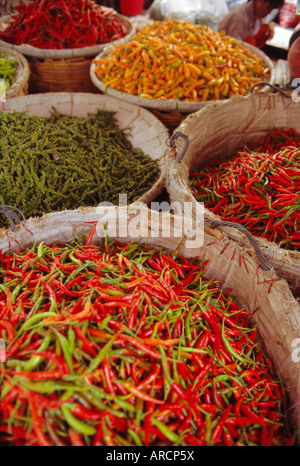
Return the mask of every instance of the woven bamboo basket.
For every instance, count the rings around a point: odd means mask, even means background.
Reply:
[[[143,194],[139,200],[148,204],[158,196],[162,190],[165,184],[165,162],[169,150],[165,143],[169,135],[166,127],[149,111],[141,108],[104,95],[97,95],[89,93],[69,93],[59,92],[55,93],[34,94],[9,100],[3,103],[3,111],[10,112],[14,110],[19,111],[27,111],[29,115],[35,115],[43,117],[49,117],[53,108],[54,108],[60,113],[74,116],[85,117],[89,114],[95,113],[98,110],[102,110],[115,112],[115,117],[118,127],[127,132],[127,137],[134,148],[140,148],[144,153],[149,155],[153,160],[157,160],[160,171],[160,174],[157,180],[149,190]]]
[[[10,99],[14,97],[23,96],[28,94],[28,84],[30,73],[29,65],[27,60],[21,53],[11,50],[11,49],[1,45],[0,48],[0,54],[4,53],[8,59],[16,59],[18,63],[17,68],[15,74],[15,81],[12,85],[6,92],[5,98]]]
[[[39,59],[29,58],[30,72],[30,92],[34,93],[45,92],[54,92],[58,91],[65,92],[88,92],[101,93],[92,82],[89,77],[89,70],[91,62],[91,59],[87,57],[76,57],[74,58],[62,59],[56,60],[51,58]]]
[[[204,241],[188,247],[186,242],[182,241],[182,231],[177,225],[176,217],[167,213],[159,213],[151,210],[142,203],[125,207],[110,207],[107,214],[101,218],[97,209],[80,209],[53,214],[48,214],[40,218],[29,219],[23,224],[18,224],[16,232],[4,231],[0,235],[0,250],[10,253],[22,249],[31,248],[34,243],[38,244],[43,241],[47,244],[58,242],[68,242],[80,235],[88,235],[94,222],[99,222],[93,241],[95,243],[102,241],[100,232],[105,222],[109,237],[124,243],[131,241],[149,245],[156,249],[168,250],[170,254],[175,251],[186,258],[199,257],[200,260],[209,259],[207,267],[207,276],[218,281],[222,289],[227,290],[238,300],[238,304],[251,313],[253,322],[257,324],[257,328],[266,350],[283,380],[291,401],[291,419],[299,440],[300,418],[300,363],[292,355],[295,348],[294,344],[300,336],[300,308],[291,293],[286,281],[278,279],[274,270],[263,271],[248,253],[244,247],[231,240],[224,234],[221,240],[216,241],[215,232],[207,232],[201,237]],[[140,234],[130,229],[130,222],[137,224],[137,219],[141,219],[141,212],[148,220],[146,228],[144,223]],[[166,237],[162,225],[167,216],[171,226],[170,234]],[[110,219],[117,219],[116,223],[110,223]],[[195,224],[195,234],[200,226]],[[124,223],[127,228],[124,233]]]
[[[275,128],[294,129],[300,133],[300,109],[298,104],[279,94],[261,93],[250,95],[246,97],[236,97],[227,102],[211,104],[204,109],[188,116],[176,130],[188,136],[190,143],[180,164],[174,159],[170,159],[167,168],[167,187],[172,201],[177,201],[181,203],[187,202],[191,204],[190,215],[194,215],[198,205],[189,188],[189,175],[191,171],[210,160],[228,157],[247,144],[258,140]],[[270,265],[276,269],[277,275],[289,281],[292,290],[297,294],[300,290],[300,252],[282,249],[277,245],[262,238],[256,237],[259,245]],[[222,227],[221,231],[227,233],[229,237],[242,245],[249,245],[248,239],[242,232],[230,227]],[[205,208],[205,219],[210,220],[220,220],[218,216]],[[179,152],[183,147],[183,140],[178,138],[175,144]]]
[[[90,68],[93,58],[108,44],[101,44],[89,47],[84,47],[73,49],[64,49],[60,50],[52,49],[41,49],[25,44],[17,46],[0,40],[0,46],[6,46],[24,55],[28,60],[30,67],[30,78],[29,85],[31,93],[48,92],[89,92],[100,93],[90,79]],[[127,33],[122,39],[109,43],[112,44],[118,44],[133,34],[134,28],[130,21],[125,17],[116,13],[120,21],[126,26]],[[7,15],[0,19],[3,27],[7,27],[11,21],[11,16]]]

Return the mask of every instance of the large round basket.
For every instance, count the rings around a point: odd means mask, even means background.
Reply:
[[[14,97],[26,95],[28,92],[28,82],[30,73],[28,61],[26,59],[22,54],[7,47],[0,44],[0,55],[5,54],[6,58],[11,59],[16,59],[18,63],[15,74],[15,82],[11,86],[6,92],[5,96],[8,100]]]
[[[29,84],[31,93],[48,92],[53,92],[57,91],[66,92],[97,92],[97,89],[92,82],[90,78],[90,72],[91,60],[104,49],[107,44],[99,44],[94,46],[71,49],[40,49],[27,44],[18,45],[10,44],[0,39],[0,46],[8,47],[24,55],[28,60],[31,72]],[[124,38],[110,43],[116,45],[132,35],[134,31],[134,27],[126,17],[116,13],[119,20],[125,25],[127,32]],[[9,15],[1,18],[1,23],[4,27],[9,25],[12,19]]]
[[[197,203],[189,187],[189,176],[191,172],[210,160],[219,159],[221,160],[234,154],[240,149],[248,144],[259,140],[276,128],[294,129],[300,134],[300,108],[298,103],[294,103],[291,98],[286,98],[279,94],[261,93],[242,97],[235,97],[226,102],[221,102],[209,105],[205,108],[187,117],[176,130],[188,136],[190,143],[180,164],[174,159],[169,160],[167,171],[167,187],[172,201],[184,202],[191,206],[190,215],[197,209]],[[276,270],[279,276],[288,280],[293,290],[299,294],[300,288],[300,251],[283,249],[276,244],[260,237],[256,237],[261,249],[270,263]],[[248,240],[244,234],[233,228],[221,228],[226,231],[229,237],[241,244],[249,244]],[[217,215],[205,208],[205,217],[209,220],[221,220]],[[183,138],[178,138],[175,143],[179,152],[183,146]]]
[[[43,117],[49,117],[54,107],[59,113],[74,116],[85,117],[89,114],[95,113],[99,110],[114,112],[116,122],[119,128],[126,132],[128,139],[134,148],[140,148],[144,153],[149,155],[153,160],[157,160],[160,171],[159,177],[150,189],[141,196],[139,200],[147,204],[151,202],[160,194],[165,184],[165,163],[169,149],[166,145],[166,140],[169,136],[167,130],[161,122],[150,112],[137,106],[132,105],[110,97],[86,93],[54,93],[34,94],[9,100],[3,103],[3,111],[10,112],[14,110],[19,111],[26,111],[30,115],[35,115]]]
[[[120,213],[121,208],[111,207],[112,211],[103,220],[99,220],[99,215],[95,209],[78,210],[62,212],[58,215],[49,214],[37,219],[30,219],[17,227],[17,232],[0,232],[0,249],[5,253],[10,253],[40,244],[66,243],[89,234],[93,224],[99,222],[92,242],[99,244],[102,240],[99,233],[102,229],[102,222],[107,224],[109,238],[126,244],[131,241],[136,243],[147,244],[168,254],[175,253],[188,258],[196,257],[203,261],[208,259],[207,276],[216,281],[224,291],[230,289],[230,294],[237,299],[240,306],[252,315],[251,319],[256,323],[258,332],[263,341],[264,347],[279,373],[288,393],[291,404],[289,415],[299,439],[300,419],[299,387],[300,381],[300,364],[297,350],[300,334],[300,309],[284,280],[279,280],[273,270],[263,271],[243,247],[230,240],[225,234],[219,242],[211,233],[205,233],[203,244],[190,249],[182,239],[176,226],[175,217],[167,213],[159,213],[142,206],[138,212],[132,204],[126,210],[126,217]],[[143,213],[149,221],[142,237],[136,237],[129,226],[131,222],[135,224]],[[171,227],[170,234],[166,237],[162,228],[163,220],[167,215]],[[109,219],[118,219],[117,228],[114,234],[110,232]],[[126,222],[126,234],[120,234],[124,229],[119,222]]]
[[[100,81],[95,72],[96,63],[92,61],[90,73],[91,79],[95,86],[100,89],[104,93],[113,97],[118,98],[127,102],[142,106],[160,112],[163,118],[163,112],[177,112],[183,114],[187,114],[192,113],[206,106],[210,101],[202,102],[186,102],[175,99],[164,100],[156,99],[151,99],[133,95],[108,87],[101,81]],[[266,66],[270,69],[270,77],[269,82],[273,84],[274,76],[274,67],[272,61],[259,49],[247,43],[242,43],[246,47],[260,59],[265,62]],[[111,44],[107,46],[104,50],[97,55],[96,59],[104,59],[113,51],[115,46]]]

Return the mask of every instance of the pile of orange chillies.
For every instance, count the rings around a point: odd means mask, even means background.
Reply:
[[[269,67],[261,60],[239,41],[202,25],[196,25],[184,21],[168,19],[162,22],[156,22],[145,27],[132,37],[130,41],[117,46],[105,57],[93,60],[96,64],[95,71],[98,78],[108,87],[130,94],[146,98],[164,100],[176,98],[182,101],[202,101],[226,99],[234,95],[245,95],[255,83],[269,79]]]

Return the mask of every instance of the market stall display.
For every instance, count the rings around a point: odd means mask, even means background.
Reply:
[[[88,206],[95,206],[105,201],[119,205],[119,195],[126,195],[129,203],[139,199],[148,202],[158,195],[164,184],[165,175],[164,166],[165,153],[168,149],[164,143],[168,135],[166,128],[148,111],[102,95],[87,94],[45,93],[7,100],[0,115],[1,151],[1,204],[12,205],[21,210],[26,217],[54,211],[61,211]]]
[[[0,102],[0,446],[115,446],[164,448],[207,446],[292,446],[300,444],[300,357],[300,235],[299,106],[298,89],[279,90],[275,64],[262,50],[212,30],[204,17],[211,6],[204,2],[194,23],[170,15],[158,22],[143,13],[128,18],[94,0],[18,0],[18,8],[14,2],[2,2],[0,22],[0,83],[6,91]],[[101,2],[124,12],[123,6],[136,6],[134,2]],[[296,70],[297,47],[289,55],[289,70]]]
[[[96,91],[89,78],[89,69],[92,57],[99,53],[107,43],[117,43],[127,37],[133,32],[133,28],[129,20],[112,9],[103,7],[90,0],[72,1],[48,0],[41,3],[34,2],[28,3],[24,2],[17,10],[17,14],[1,18],[1,24],[6,28],[0,34],[0,43],[24,54],[29,59],[31,70],[31,84],[34,92],[56,91]]]
[[[276,270],[278,275],[288,280],[293,290],[299,293],[300,288],[299,249],[299,164],[297,163],[298,151],[297,141],[299,137],[295,133],[299,133],[298,114],[299,106],[291,100],[277,94],[262,93],[257,95],[253,94],[244,98],[236,97],[229,102],[210,106],[186,118],[177,130],[189,137],[189,147],[180,165],[172,160],[168,172],[167,184],[172,200],[191,202],[195,208],[197,204],[193,191],[190,176],[194,173],[200,173],[202,167],[216,159],[218,163],[209,172],[209,185],[204,187],[207,197],[203,198],[206,218],[213,220],[224,219],[241,225],[258,234],[256,238],[268,261]],[[234,228],[225,228],[230,237],[242,244],[248,244],[245,235]],[[214,182],[214,170],[226,166],[226,159],[231,159],[225,176],[226,184],[222,184],[221,174],[217,176],[218,180]],[[233,214],[222,214],[220,209],[223,202]],[[264,144],[261,157],[257,154],[258,150],[253,148],[257,143]],[[290,146],[280,149],[281,142]],[[209,202],[208,196],[215,195],[215,199]],[[263,139],[270,136],[270,145]],[[279,136],[281,128],[286,131]],[[247,213],[239,216],[238,211]],[[178,139],[178,147],[183,143]],[[214,190],[215,182],[218,189]],[[239,155],[233,156],[239,151]]]
[[[145,27],[125,42],[116,46],[108,46],[94,59],[91,68],[91,79],[98,88],[107,94],[139,105],[164,111],[177,110],[184,113],[196,111],[210,101],[227,99],[237,94],[246,95],[255,83],[262,81],[271,81],[273,65],[270,59],[260,50],[212,30],[208,26],[197,25],[177,20],[164,20]]]
[[[4,91],[7,99],[27,94],[28,92],[29,68],[29,64],[25,57],[21,54],[1,45],[0,48],[0,79],[4,81],[5,87],[2,91]]]
[[[168,251],[160,249],[164,238],[151,235],[141,243],[134,241],[121,244],[106,236],[105,242],[99,245],[96,222],[93,228],[86,221],[95,218],[95,211],[89,210],[79,222],[73,222],[67,217],[58,222],[51,214],[27,222],[9,239],[1,237],[3,284],[0,297],[10,301],[9,320],[3,320],[7,314],[7,307],[2,307],[0,328],[8,343],[8,359],[5,370],[1,370],[4,383],[1,408],[4,421],[0,428],[6,441],[16,445],[105,445],[110,446],[197,445],[294,445],[299,424],[296,362],[285,364],[289,346],[299,331],[299,309],[285,283],[277,279],[275,273],[258,270],[253,259],[230,240],[224,256],[219,246],[212,243],[213,236],[207,235],[204,246],[196,251],[197,259],[188,259],[189,253],[184,247],[178,251],[178,239],[170,234]],[[256,342],[257,329],[261,333],[269,355],[274,358],[275,368]],[[161,214],[157,214],[150,227],[158,232]],[[287,416],[286,394],[293,401],[293,411]],[[87,239],[72,243],[72,238],[85,233]],[[246,267],[241,269],[237,255],[243,258]],[[136,216],[129,207],[129,221]],[[234,249],[237,253],[235,259],[228,256]],[[252,319],[259,322],[258,328],[253,327]],[[252,292],[243,282],[252,283]],[[285,316],[281,325],[276,325],[277,320]],[[9,247],[12,255],[4,255]],[[272,324],[266,325],[268,314]],[[278,342],[284,332],[284,342]],[[280,367],[280,379],[275,373]],[[20,272],[20,279],[16,274],[16,267]],[[282,306],[275,305],[279,298]]]

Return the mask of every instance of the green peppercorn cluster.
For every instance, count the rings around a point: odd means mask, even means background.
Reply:
[[[49,118],[30,116],[25,112],[0,113],[0,204],[12,205],[22,211],[26,217],[42,215],[49,212],[97,205],[106,200],[117,205],[119,201],[119,194],[127,194],[128,203],[133,202],[150,189],[159,175],[158,163],[145,154],[140,149],[134,148],[126,137],[126,133],[117,127],[113,111],[100,111],[85,118],[63,115],[54,110]],[[0,226],[7,226],[4,217],[0,221]]]

